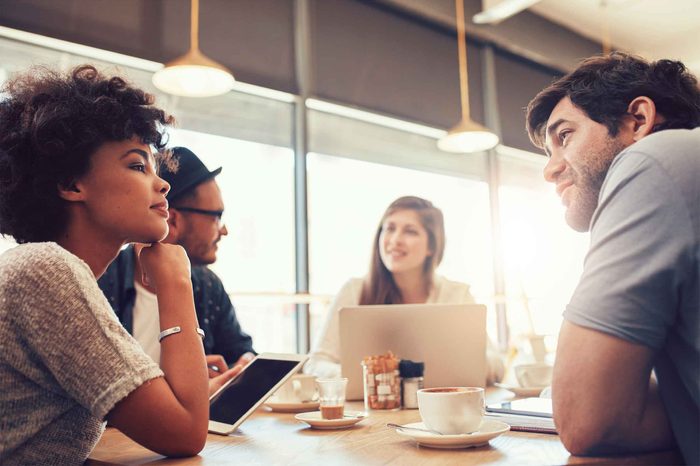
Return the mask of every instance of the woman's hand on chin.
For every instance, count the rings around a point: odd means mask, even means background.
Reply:
[[[140,263],[144,282],[155,289],[170,284],[176,285],[181,282],[190,283],[190,264],[189,259],[185,251],[181,246],[177,245],[162,243],[152,243],[151,245],[139,244],[135,246],[137,257]]]

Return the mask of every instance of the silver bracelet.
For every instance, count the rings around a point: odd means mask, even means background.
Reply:
[[[176,334],[181,332],[182,330],[180,326],[176,326],[164,330],[159,333],[158,340],[160,342],[165,338],[171,335]],[[197,327],[195,332],[203,339],[205,336],[205,332],[201,328]]]
[[[176,326],[164,330],[159,333],[158,340],[160,342],[165,338],[168,336],[179,333],[181,332],[181,328],[180,326]]]

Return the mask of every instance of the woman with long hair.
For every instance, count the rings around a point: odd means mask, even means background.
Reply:
[[[473,304],[474,300],[467,284],[449,280],[434,273],[443,258],[445,243],[443,213],[429,201],[415,196],[406,196],[397,199],[389,205],[381,219],[375,235],[369,273],[363,278],[350,279],[342,288],[330,306],[325,325],[305,367],[305,372],[321,376],[336,376],[340,374],[339,310],[344,307],[360,305],[437,303],[442,304]],[[487,383],[498,381],[503,377],[503,364],[489,340],[487,351]]]
[[[80,66],[67,75],[43,68],[35,69],[11,79],[0,92],[0,233],[11,236],[20,244],[0,256],[0,412],[0,464],[82,464],[98,440],[106,420],[143,446],[169,456],[197,455],[206,440],[208,421],[208,379],[202,342],[194,309],[188,259],[182,247],[158,243],[168,234],[166,194],[170,186],[156,174],[156,159],[164,145],[163,130],[173,119],[153,105],[153,97],[126,83],[121,77],[103,75],[91,66]],[[122,328],[96,281],[125,244],[134,242],[152,244],[139,253],[147,281],[157,289],[162,354],[160,367],[146,355],[136,341]]]

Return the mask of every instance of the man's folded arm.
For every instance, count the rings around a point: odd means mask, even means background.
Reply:
[[[552,390],[555,422],[562,441],[567,449],[575,455],[599,455],[615,453],[651,451],[672,448],[674,443],[670,425],[656,388],[656,384],[650,380],[654,351],[646,346],[629,342],[620,338],[565,321],[560,332]]]

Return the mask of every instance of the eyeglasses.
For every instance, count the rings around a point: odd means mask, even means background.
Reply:
[[[171,206],[169,207],[183,212],[189,212],[196,213],[213,217],[215,217],[217,222],[218,226],[223,226],[222,217],[225,210],[209,210],[190,207],[183,207]]]

